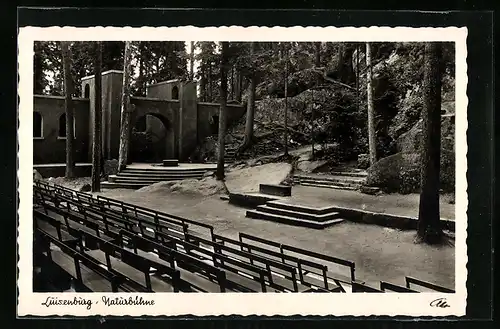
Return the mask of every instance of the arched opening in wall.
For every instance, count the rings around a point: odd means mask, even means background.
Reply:
[[[42,138],[43,136],[43,120],[42,115],[38,112],[33,112],[33,137],[36,138]]]
[[[89,98],[90,96],[90,88],[89,84],[85,84],[84,91],[84,98]]]
[[[160,163],[164,159],[173,158],[174,154],[174,141],[173,128],[168,119],[160,115],[154,114],[147,114],[138,118],[137,118],[134,124],[134,128],[132,131],[130,143],[130,158],[132,162]]]
[[[59,118],[59,125],[58,134],[58,138],[66,138],[66,115],[64,112]],[[76,121],[74,117],[73,119],[73,126],[74,138],[76,138]]]
[[[219,126],[219,116],[217,115],[213,115],[215,116],[212,116],[209,123],[210,123],[210,131],[212,135],[216,135],[218,134]]]
[[[137,120],[135,125],[134,127],[136,131],[141,132],[146,132],[147,128],[147,116],[142,116]]]
[[[178,100],[179,98],[179,90],[177,86],[174,86],[172,89],[172,99],[174,100]]]

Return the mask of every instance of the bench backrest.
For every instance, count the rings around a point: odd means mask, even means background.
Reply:
[[[245,240],[258,242],[262,244],[266,244],[275,248],[279,248],[280,252],[283,254],[287,254],[298,255],[303,260],[302,256],[306,256],[311,258],[320,260],[332,263],[346,267],[348,267],[349,271],[350,280],[355,281],[355,266],[354,262],[327,255],[321,254],[313,251],[292,246],[265,239],[244,233],[239,233],[239,237],[240,241],[245,241]]]
[[[40,220],[50,225],[56,229],[57,235],[59,240],[63,239],[62,238],[61,231],[61,223],[49,215],[46,214],[36,209],[33,209],[33,217],[35,225],[34,227],[37,227],[37,220]]]
[[[208,250],[190,242],[173,237],[170,238],[177,244],[183,247],[187,254],[191,254],[196,256],[203,255],[206,260],[211,260],[215,266],[234,273],[240,275],[240,271],[244,270],[246,274],[250,275],[257,279],[261,285],[262,291],[266,291],[266,277],[269,278],[271,274],[266,270],[248,263],[246,263],[216,252]],[[196,255],[191,251],[195,250],[199,255]],[[235,268],[236,266],[240,268]]]
[[[302,254],[294,255],[288,254],[284,252],[280,243],[241,233],[240,232],[239,239],[242,248],[254,253],[257,252],[264,254],[262,255],[270,256],[281,259],[283,263],[292,265],[298,269],[299,277],[302,283],[316,285],[317,283],[310,280],[308,276],[303,275],[304,270],[321,277],[323,281],[322,287],[328,289],[329,289],[329,284],[327,274],[328,267],[326,265],[315,262],[308,259],[304,259]],[[266,244],[269,245],[269,249],[265,248]],[[254,244],[253,241],[258,242],[258,244]]]
[[[418,293],[419,292],[408,288],[390,283],[389,282],[381,281],[380,284],[380,290],[385,291],[402,292]]]
[[[160,220],[164,220],[168,222],[179,222],[183,224],[190,224],[205,229],[209,231],[211,237],[213,234],[213,226],[211,225],[192,220],[175,215],[162,212],[146,208],[146,207],[139,206],[129,203],[98,195],[97,199],[102,201],[102,202],[114,205],[123,209],[128,209],[134,211],[143,211],[147,213],[153,212]]]
[[[406,282],[406,287],[410,289],[410,285],[412,284],[426,288],[432,290],[444,293],[455,293],[455,291],[451,289],[441,286],[425,281],[411,277],[408,276],[405,278]]]
[[[68,255],[72,257],[76,257],[75,256],[78,252],[70,246],[56,238],[44,232],[39,230],[40,233],[42,234],[44,239],[58,247],[61,251]],[[48,252],[49,252],[50,255],[50,249]]]
[[[367,285],[356,282],[352,282],[351,284],[353,293],[361,292],[383,293],[384,291],[368,286]]]
[[[100,276],[106,280],[110,282],[113,292],[118,292],[119,285],[119,281],[116,275],[104,268],[99,264],[81,253],[77,253],[75,256],[78,265],[77,270],[78,280],[82,282],[81,269],[81,265],[82,265],[89,269]]]
[[[181,252],[176,249],[174,244],[175,242],[163,244],[127,231],[121,230],[119,236],[127,238],[128,242],[132,243],[132,247],[137,253],[137,249],[145,251],[151,251],[156,250],[159,258],[171,264],[174,269],[175,267],[175,263],[182,268],[183,268],[192,272],[200,273],[212,280],[216,280],[221,287],[221,291],[224,291],[226,286],[227,286],[225,273],[216,267],[206,263],[195,257]],[[125,240],[121,240],[122,244]]]
[[[247,259],[250,264],[266,269],[267,273],[275,272],[276,274],[278,268],[281,274],[286,273],[285,277],[290,280],[290,286],[283,287],[273,282],[273,278],[271,274],[269,278],[271,285],[277,288],[283,288],[294,291],[297,291],[298,287],[297,286],[296,269],[298,265],[296,266],[290,264],[284,263],[279,260],[271,258],[267,252],[260,254],[255,252],[255,249],[245,244],[233,239],[224,237],[214,234],[216,242],[212,242],[213,247],[215,251],[230,257],[238,256],[239,258],[243,257]],[[207,239],[193,238],[191,239],[196,240],[206,244],[211,243]],[[276,252],[273,256],[277,256]],[[298,260],[295,261],[299,264]]]

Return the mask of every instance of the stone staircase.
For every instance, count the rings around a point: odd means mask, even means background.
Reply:
[[[246,217],[256,219],[266,220],[290,225],[306,227],[317,229],[323,229],[341,222],[345,219],[340,218],[340,214],[331,207],[316,208],[302,205],[291,204],[278,201],[269,201],[263,205],[259,205],[255,210],[248,210],[246,213]]]
[[[363,184],[366,180],[366,174],[361,172],[336,172],[329,175],[298,174],[294,175],[294,184],[298,185],[329,188],[348,190],[358,190]]]
[[[360,191],[370,193],[374,193],[378,192],[378,188],[372,188],[364,186],[367,175],[366,171],[360,170],[354,170],[350,171],[336,171],[329,174],[301,174],[299,173],[294,175],[293,180],[294,185],[298,185],[314,187],[327,188],[343,190]]]
[[[234,148],[228,148],[225,150],[224,157],[224,163],[231,164],[235,162],[235,157],[236,149]]]
[[[123,188],[136,189],[163,181],[171,181],[187,179],[201,179],[207,171],[215,170],[215,168],[208,168],[172,167],[168,168],[164,167],[150,168],[128,168],[128,167],[115,175],[108,175],[108,182],[102,182],[100,187],[107,188]]]

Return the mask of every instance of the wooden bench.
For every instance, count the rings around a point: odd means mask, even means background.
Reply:
[[[377,289],[368,285],[356,282],[352,282],[351,284],[353,293],[383,293],[384,291]]]
[[[173,234],[182,234],[187,232],[188,222],[194,223],[194,225],[209,230],[210,234],[214,231],[212,226],[201,223],[190,221],[186,219],[171,215],[164,214],[147,208],[100,196],[93,198],[81,192],[75,191],[61,186],[55,185],[55,187],[51,187],[55,194],[59,196],[59,199],[72,199],[79,202],[79,206],[88,206],[94,209],[101,207],[100,211],[110,215],[109,210],[112,215],[119,215],[128,220],[134,219],[142,222],[143,226],[146,226],[153,222],[156,225],[161,225],[161,228],[169,230]],[[147,234],[144,230],[142,233]]]
[[[119,274],[125,281],[123,285],[132,290],[148,292],[178,292],[180,283],[180,272],[160,262],[151,260],[129,251],[114,244],[95,237],[91,237],[95,240],[94,243],[100,248],[95,250],[85,250],[83,254],[94,259],[100,263],[107,266],[108,271]],[[150,271],[151,267],[155,269],[155,275],[151,275]]]
[[[411,284],[429,289],[435,291],[445,293],[455,293],[455,290],[451,289],[441,286],[425,281],[417,279],[416,278],[407,276],[408,277],[405,277],[406,284],[406,288],[411,289]]]
[[[172,237],[172,246],[177,250],[198,258],[207,262],[214,266],[225,270],[228,286],[232,289],[242,292],[266,292],[266,278],[271,274],[268,272],[258,267],[224,255],[217,253],[190,242],[178,239]]]
[[[266,248],[262,245],[253,244],[216,235],[216,241],[220,241],[225,244],[230,244],[237,246],[241,249],[250,253],[259,255],[267,259],[281,262],[286,265],[293,267],[299,278],[301,284],[313,289],[327,290],[333,292],[345,292],[339,285],[334,282],[329,281],[326,275],[328,266],[308,260],[299,258],[295,256],[283,254],[277,249]],[[280,274],[286,277],[288,273],[279,270],[275,270]],[[307,273],[316,273],[317,278],[307,275]],[[277,242],[274,246],[279,245]]]
[[[56,239],[69,245],[74,246],[77,241],[77,237],[73,236],[66,231],[62,230],[61,227],[62,226],[60,222],[48,215],[35,209],[33,210],[34,228],[37,229],[46,234]]]
[[[418,293],[418,291],[413,290],[406,287],[393,284],[388,282],[382,281],[380,283],[380,290],[386,292],[386,291],[402,293],[407,292],[414,293]]]
[[[91,220],[100,225],[103,230],[113,237],[117,237],[120,229],[126,229],[133,232],[138,232],[153,239],[155,230],[166,232],[170,235],[176,235],[177,237],[184,238],[184,234],[182,232],[186,230],[187,225],[181,224],[176,226],[170,225],[167,226],[165,222],[161,221],[144,220],[144,217],[137,217],[132,213],[125,213],[117,209],[109,208],[105,208],[103,204],[94,200],[88,203],[83,204],[68,197],[56,194],[52,199],[59,199],[54,203],[66,205],[66,209],[59,206],[50,206],[55,210],[75,217],[80,221]],[[173,226],[178,229],[172,229]]]
[[[146,223],[157,224],[161,224],[166,227],[172,230],[181,233],[187,232],[188,225],[181,220],[170,218],[166,218],[165,216],[161,216],[160,213],[154,210],[143,207],[138,206],[109,198],[98,196],[98,200],[108,209],[115,212],[119,211],[124,214]]]
[[[259,192],[263,194],[273,195],[278,196],[291,196],[291,186],[282,185],[270,184],[260,184],[259,187]]]
[[[109,223],[106,218],[99,217],[95,214],[87,212],[86,208],[84,207],[76,201],[70,199],[59,195],[54,196],[55,202],[58,206],[47,204],[46,206],[52,211],[60,215],[65,220],[67,225],[72,226],[68,220],[81,225],[95,229],[97,228],[98,235],[101,235],[100,231],[106,236],[117,238],[119,229],[112,225],[108,225]]]
[[[348,284],[349,286],[352,281],[356,281],[355,274],[355,266],[354,262],[350,261],[304,249],[280,243],[243,233],[239,233],[239,240],[242,241],[257,242],[261,244],[274,247],[275,249],[279,249],[280,253],[284,255],[295,255],[302,259],[305,257],[326,262],[348,268],[349,275],[345,275],[338,273],[334,273],[329,270],[326,274],[327,278],[335,282],[336,285]],[[318,274],[310,271],[313,274]],[[319,274],[323,275],[323,273]]]
[[[117,276],[103,268],[97,263],[79,253],[70,246],[49,235],[42,233],[47,242],[57,246],[59,250],[54,250],[48,249],[48,259],[72,277],[76,282],[76,291],[101,292],[114,292],[125,291],[120,288],[120,283]]]
[[[122,211],[127,212],[137,212],[142,211],[150,214],[152,213],[155,220],[168,222],[169,223],[175,223],[177,226],[180,223],[187,226],[188,233],[195,235],[194,230],[199,233],[197,230],[201,231],[203,235],[209,235],[213,241],[213,233],[214,231],[213,226],[193,220],[188,219],[178,216],[154,210],[128,203],[101,196],[98,196],[97,199],[107,205],[122,209]]]
[[[265,278],[269,279],[266,283],[277,292],[301,292],[310,288],[310,287],[299,284],[296,275],[296,270],[293,266],[248,252],[235,247],[231,247],[229,243],[224,243],[229,241],[229,239],[225,240],[216,235],[215,234],[216,242],[197,237],[191,237],[190,241],[195,242],[199,245],[203,244],[211,247],[214,252],[239,260],[266,270],[269,275]]]
[[[170,265],[180,272],[180,276],[182,284],[181,290],[185,291],[214,292],[225,292],[228,288],[224,271],[202,261],[195,257],[180,252],[172,245],[173,241],[164,241],[164,244],[149,239],[127,231],[121,231],[121,243],[123,247],[128,243],[128,247],[133,249],[135,253],[147,258],[162,261]]]

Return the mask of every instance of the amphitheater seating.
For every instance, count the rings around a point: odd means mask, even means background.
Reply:
[[[406,276],[406,287],[382,281],[379,290],[355,279],[355,266],[353,262],[242,233],[235,239],[215,234],[212,226],[207,224],[101,196],[94,197],[89,194],[35,180],[33,216],[36,239],[41,240],[42,248],[34,252],[46,254],[51,263],[66,272],[73,278],[79,291],[128,292],[335,292],[420,292],[409,285],[442,292],[453,292],[452,290]]]
[[[380,283],[380,290],[386,292],[386,291],[393,292],[405,292],[416,293],[417,291],[410,289],[406,287],[393,284],[388,282],[382,281]]]
[[[383,293],[384,291],[378,289],[362,283],[354,282],[352,284],[352,292],[355,293]]]
[[[254,248],[261,246],[267,249],[274,250],[276,257],[280,257],[284,263],[289,259],[297,259],[297,267],[302,270],[299,273],[305,280],[310,281],[315,279],[316,282],[319,278],[323,283],[325,288],[328,289],[330,281],[335,287],[339,286],[350,285],[352,281],[356,281],[355,274],[355,264],[350,261],[322,254],[288,245],[269,240],[243,233],[239,233],[239,241],[246,244],[246,248]],[[348,271],[348,275],[336,272],[329,271],[329,266],[323,264],[327,263],[331,266],[339,267]]]
[[[408,276],[405,278],[406,282],[406,286],[409,290],[411,287],[409,286],[413,285],[421,288],[425,288],[432,291],[446,293],[455,293],[455,291],[451,289],[437,285],[436,284],[425,281],[411,277]]]
[[[113,292],[128,291],[120,287],[120,282],[115,274],[103,268],[97,263],[83,255],[60,240],[45,232],[40,231],[39,238],[45,241],[47,248],[41,251],[47,253],[47,257],[54,264],[67,273],[78,283],[79,290],[86,292]],[[50,247],[51,244],[57,247],[57,251]]]

